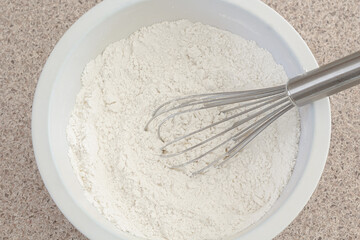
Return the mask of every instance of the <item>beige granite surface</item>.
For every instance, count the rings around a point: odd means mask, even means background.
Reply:
[[[46,60],[56,43],[65,31],[84,13],[99,1],[73,0],[54,1],[36,0],[0,0],[0,182],[0,239],[86,239],[63,216],[49,196],[40,177],[35,161],[32,148],[30,127],[32,100],[38,77]],[[308,204],[295,220],[276,238],[277,240],[298,239],[360,239],[360,86],[331,97],[332,117],[332,135],[330,151],[325,170],[318,187]],[[272,7],[288,20],[308,43],[320,65],[354,52],[360,50],[360,0],[264,0]]]

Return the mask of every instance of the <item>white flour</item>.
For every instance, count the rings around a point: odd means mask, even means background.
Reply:
[[[132,234],[150,239],[188,240],[219,239],[236,233],[254,223],[266,213],[279,196],[290,176],[297,154],[299,134],[299,118],[296,110],[292,110],[274,123],[262,133],[240,153],[232,163],[222,168],[211,170],[205,174],[191,179],[185,172],[168,169],[164,159],[156,155],[162,143],[157,139],[153,129],[147,133],[143,129],[155,108],[163,102],[178,96],[199,93],[250,89],[277,85],[285,83],[287,79],[283,68],[275,63],[270,53],[260,48],[253,42],[247,41],[231,33],[198,23],[182,20],[174,22],[165,22],[141,29],[127,38],[108,46],[102,54],[87,64],[82,77],[82,87],[77,99],[69,124],[67,133],[70,146],[69,155],[75,172],[89,200],[105,217],[119,228]],[[214,121],[210,116],[202,121]]]

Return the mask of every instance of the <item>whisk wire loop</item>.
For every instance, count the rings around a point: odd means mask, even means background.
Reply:
[[[157,118],[157,136],[165,143],[161,149],[163,153],[160,157],[167,158],[176,157],[194,150],[200,147],[209,144],[210,148],[208,148],[201,154],[189,160],[179,164],[175,164],[169,167],[176,169],[181,168],[193,163],[197,162],[222,147],[228,146],[226,152],[216,156],[215,159],[207,162],[206,166],[192,173],[192,176],[203,173],[211,167],[221,166],[232,158],[248,144],[269,125],[288,110],[294,106],[288,96],[285,85],[280,86],[246,91],[239,91],[215,93],[192,95],[171,100],[159,106],[154,112],[152,117],[146,125],[145,130]],[[218,109],[220,114],[224,114],[224,118],[214,122],[201,128],[171,139],[165,139],[162,135],[162,127],[168,122],[181,115],[203,110],[211,108]],[[230,121],[232,122],[230,126],[219,132],[189,147],[173,152],[166,151],[171,146],[186,141],[200,133],[207,130]],[[215,139],[219,138],[226,134],[231,135],[214,146],[210,145]]]

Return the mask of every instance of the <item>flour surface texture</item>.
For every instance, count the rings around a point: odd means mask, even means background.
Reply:
[[[186,170],[178,171],[168,168],[165,160],[157,155],[162,142],[156,138],[155,130],[143,131],[145,126],[155,108],[164,102],[173,98],[193,94],[224,91],[245,90],[279,85],[286,82],[287,78],[283,68],[275,63],[270,53],[251,42],[229,32],[199,23],[193,23],[187,20],[164,22],[143,28],[124,39],[109,45],[103,53],[87,64],[81,78],[82,87],[77,97],[67,130],[71,163],[89,201],[111,222],[122,230],[134,235],[149,239],[188,240],[220,239],[237,233],[259,220],[271,207],[277,199],[290,178],[297,154],[300,128],[298,112],[294,109],[283,116],[275,122],[244,149],[230,164],[218,169],[212,169],[204,174],[191,178]],[[211,117],[203,120],[212,122]]]

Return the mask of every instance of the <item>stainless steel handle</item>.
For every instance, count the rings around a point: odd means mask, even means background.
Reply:
[[[360,51],[348,56],[301,75],[291,79],[288,81],[287,86],[288,95],[296,106],[302,106],[312,102],[331,95],[356,85],[360,83]]]

